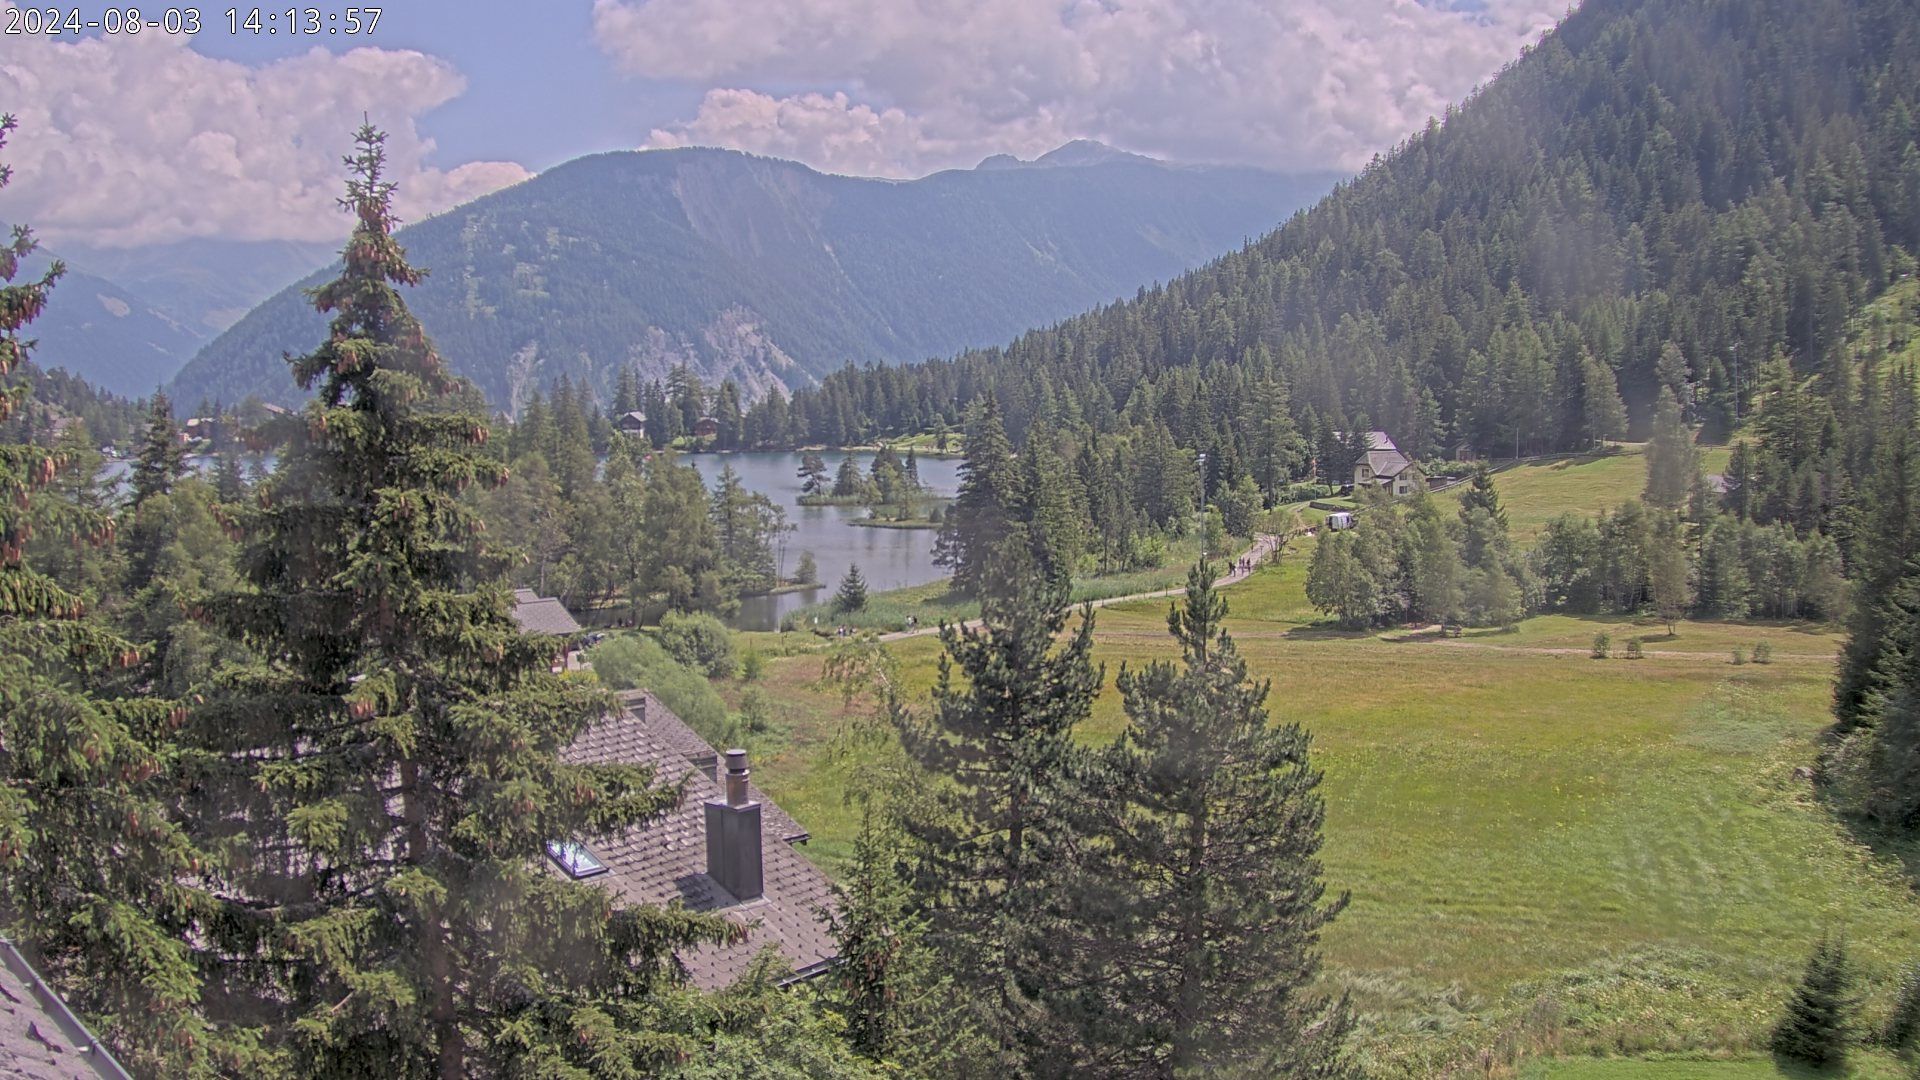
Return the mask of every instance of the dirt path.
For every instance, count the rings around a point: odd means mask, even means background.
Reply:
[[[1216,588],[1225,588],[1245,580],[1253,570],[1272,557],[1282,538],[1272,534],[1260,534],[1249,549],[1234,557],[1230,572],[1215,581]],[[1092,607],[1099,608],[1142,600],[1171,597],[1185,594],[1183,587],[1112,597],[1089,602]],[[940,628],[936,625],[883,634],[878,639],[884,643],[937,634]],[[975,618],[960,625],[967,628],[980,626],[981,620]]]

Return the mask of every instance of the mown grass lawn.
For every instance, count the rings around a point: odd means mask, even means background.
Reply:
[[[1836,636],[1825,626],[1681,623],[1672,639],[1652,621],[1537,617],[1511,633],[1399,640],[1326,630],[1304,599],[1304,547],[1229,592],[1232,631],[1255,676],[1273,680],[1272,712],[1309,728],[1327,799],[1326,880],[1353,901],[1324,939],[1331,982],[1355,995],[1368,1062],[1382,1075],[1428,1076],[1466,1065],[1466,1075],[1507,1075],[1522,1061],[1529,1077],[1776,1077],[1770,1061],[1645,1061],[1659,1054],[1755,1055],[1813,939],[1829,928],[1847,933],[1864,984],[1869,1025],[1885,1014],[1897,965],[1920,960],[1920,905],[1896,858],[1869,851],[1826,811],[1805,774],[1826,721]],[[838,695],[815,687],[821,656],[812,652],[770,662],[766,688],[789,740],[758,764],[759,780],[816,835],[809,852],[831,869],[847,857],[858,814],[849,800],[879,750],[843,739],[849,721]],[[1097,656],[1110,684],[1081,736],[1110,739],[1125,721],[1110,685],[1120,666],[1169,657],[1164,601],[1143,601],[1098,612]],[[1575,490],[1605,506],[1638,491],[1636,454],[1556,471],[1502,473],[1500,487],[1517,529]],[[941,649],[926,637],[892,646],[906,694],[923,703]],[[1594,661],[1585,655],[1597,633],[1644,637],[1647,659]],[[1773,663],[1732,665],[1731,648],[1770,643]],[[1900,1075],[1888,1060],[1864,1058],[1859,1077]]]

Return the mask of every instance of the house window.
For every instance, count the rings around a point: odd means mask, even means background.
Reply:
[[[550,840],[546,845],[547,854],[573,879],[583,879],[606,873],[609,867],[578,842]]]

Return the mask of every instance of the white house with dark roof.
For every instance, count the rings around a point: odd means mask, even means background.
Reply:
[[[678,957],[696,986],[710,990],[733,983],[763,949],[774,948],[800,980],[825,971],[838,957],[823,914],[835,904],[829,879],[796,849],[809,835],[752,783],[745,751],[730,750],[722,756],[648,692],[621,694],[620,709],[587,729],[567,750],[562,759],[577,764],[628,764],[651,768],[657,785],[684,785],[682,804],[664,818],[608,836],[579,838],[549,848],[559,872],[604,884],[620,902],[653,905],[679,904],[729,919],[748,931],[743,942],[726,947],[701,946]]]
[[[1353,487],[1372,486],[1385,487],[1395,497],[1411,494],[1415,489],[1421,477],[1418,466],[1405,456],[1386,432],[1377,430],[1368,433],[1368,451],[1354,465]]]

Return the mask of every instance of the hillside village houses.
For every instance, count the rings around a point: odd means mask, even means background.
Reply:
[[[1395,497],[1408,495],[1414,492],[1423,478],[1421,471],[1398,447],[1386,432],[1377,430],[1368,433],[1368,450],[1354,465],[1353,486],[1357,489],[1363,486],[1385,487]]]

